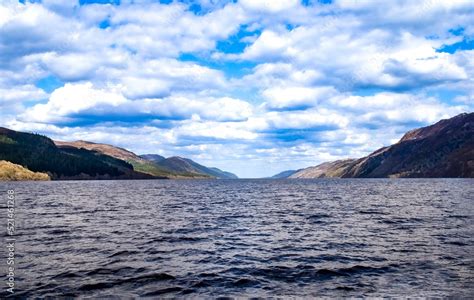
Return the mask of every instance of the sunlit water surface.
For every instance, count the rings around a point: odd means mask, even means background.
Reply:
[[[213,296],[431,296],[474,297],[474,179],[401,180],[371,179],[367,180],[186,180],[35,182],[0,183],[0,193],[4,195],[2,206],[5,211],[7,188],[16,191],[16,215],[15,274],[16,296],[38,297],[53,296],[80,296],[87,297],[118,296],[122,297]],[[4,279],[0,296],[7,296]],[[4,212],[1,225],[6,228],[6,217]],[[3,259],[2,272],[7,269]],[[2,246],[2,258],[7,254]],[[2,240],[7,231],[2,229]]]

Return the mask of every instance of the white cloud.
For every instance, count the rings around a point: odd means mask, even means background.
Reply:
[[[439,84],[446,81],[456,81],[466,79],[466,73],[462,66],[457,64],[448,54],[435,52],[435,48],[442,46],[443,40],[430,40],[423,37],[418,37],[406,32],[399,36],[387,30],[375,29],[362,33],[361,24],[350,24],[351,28],[343,23],[345,19],[336,20],[333,28],[321,31],[317,24],[309,26],[302,26],[291,31],[283,30],[279,32],[267,30],[263,31],[259,38],[240,55],[239,59],[254,60],[261,62],[282,61],[288,62],[297,70],[304,70],[319,74],[324,74],[326,78],[322,80],[331,83],[341,90],[361,86],[377,86],[387,88],[412,88],[420,84]],[[348,34],[349,29],[361,32],[357,35]]]
[[[275,13],[287,11],[296,7],[300,4],[298,0],[242,0],[238,3],[246,9],[251,11],[262,12]]]
[[[49,101],[45,104],[38,104],[26,111],[23,117],[24,120],[43,123],[67,121],[70,115],[79,113],[84,110],[104,105],[116,106],[123,104],[127,101],[124,97],[117,93],[109,92],[102,90],[94,89],[92,83],[78,84],[68,84],[63,87],[56,89],[51,95]]]
[[[266,103],[269,109],[292,109],[300,107],[316,106],[319,102],[329,98],[336,93],[335,89],[331,87],[275,87],[266,89],[262,93],[267,102]]]
[[[86,139],[117,144],[139,152],[188,155],[249,176],[249,170],[259,166],[258,175],[270,175],[280,168],[296,168],[331,159],[360,156],[398,139],[406,130],[473,109],[474,64],[473,51],[460,48],[454,53],[438,52],[438,48],[468,40],[474,36],[474,3],[470,1],[392,1],[379,6],[369,1],[334,1],[330,4],[302,5],[300,1],[240,1],[200,0],[202,11],[194,14],[188,1],[175,1],[168,5],[150,1],[122,1],[121,5],[99,4],[79,5],[77,1],[46,0],[41,3],[22,4],[12,0],[0,3],[0,123],[21,130],[43,132],[59,139]]]
[[[345,128],[349,123],[349,119],[338,112],[325,109],[309,109],[311,110],[299,111],[275,112],[269,112],[264,116],[269,127],[269,129],[301,129],[305,130],[305,129],[330,130],[337,128]]]
[[[7,102],[28,102],[42,100],[47,98],[48,94],[41,89],[29,84],[21,86],[15,86],[13,90],[10,86],[10,88],[0,88],[0,104],[4,104]]]
[[[57,122],[65,124],[92,118],[94,123],[96,118],[102,116],[103,121],[108,121],[108,117],[115,116],[120,120],[120,115],[124,118],[131,117],[143,117],[155,119],[190,119],[196,116],[198,120],[202,119],[220,121],[243,121],[252,115],[253,108],[250,104],[244,101],[227,97],[216,98],[212,97],[175,96],[158,99],[154,98],[136,100],[128,99],[122,94],[120,86],[109,86],[105,88],[95,88],[91,82],[74,84],[69,83],[62,87],[57,89],[52,93],[48,102],[44,104],[38,104],[27,110],[20,118],[25,121],[42,123]]]
[[[209,90],[221,88],[227,85],[226,79],[222,72],[193,63],[189,62],[181,62],[174,59],[161,59],[157,60],[140,60],[128,65],[125,69],[116,71],[117,82],[123,85],[123,91],[126,96],[134,99],[143,98],[161,97],[165,96],[172,90],[199,91]]]
[[[281,35],[273,31],[269,30],[262,31],[262,33],[249,48],[248,47],[241,56],[242,59],[257,59],[263,57],[270,60],[282,57],[286,55],[291,55],[287,52],[291,50],[288,46],[289,46],[289,42],[285,35]]]
[[[69,81],[73,81],[85,79],[92,77],[99,64],[102,62],[101,59],[93,55],[75,53],[59,55],[56,53],[48,53],[43,56],[42,61],[51,72],[63,80]]]
[[[257,138],[258,134],[254,132],[248,130],[242,126],[242,124],[230,122],[221,123],[217,122],[199,122],[191,121],[179,126],[175,130],[177,135],[185,137],[200,138],[218,139],[227,140],[253,140]]]

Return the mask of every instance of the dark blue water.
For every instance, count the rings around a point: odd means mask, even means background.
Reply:
[[[399,296],[474,297],[474,180],[375,179],[371,180],[210,180],[35,182],[0,183],[0,191],[5,202],[7,188],[16,190],[17,227],[15,255],[17,271],[15,275],[16,295],[28,297],[65,296],[99,297],[108,296],[130,297],[285,296]],[[6,297],[5,285],[2,281],[2,295]],[[2,260],[2,272],[7,263]],[[1,226],[6,226],[4,217]]]

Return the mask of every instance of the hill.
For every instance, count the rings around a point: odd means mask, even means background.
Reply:
[[[214,167],[210,167],[209,169],[215,174],[219,174],[220,175],[216,176],[217,178],[224,179],[238,179],[238,176],[230,172],[224,171],[218,168]]]
[[[134,153],[125,149],[115,146],[107,144],[96,143],[85,141],[78,141],[71,142],[57,141],[53,141],[58,147],[63,149],[67,147],[70,147],[78,149],[84,149],[98,152],[102,154],[107,155],[126,162],[132,165],[133,169],[138,172],[149,174],[154,176],[171,178],[179,176],[178,174],[169,171],[165,169],[160,167],[153,163],[147,160],[142,158]]]
[[[162,156],[157,154],[143,154],[145,155],[140,155],[140,157],[146,160],[151,161],[155,163],[157,163],[165,159],[166,158]]]
[[[464,113],[449,119],[442,120],[432,125],[412,130],[408,132],[395,144],[377,150],[365,157],[357,159],[350,159],[324,163],[319,165],[301,170],[289,176],[291,178],[312,178],[331,177],[354,178],[403,177],[418,177],[422,178],[445,177],[474,177],[474,113]]]
[[[288,178],[292,175],[298,172],[303,169],[298,169],[300,170],[287,170],[274,175],[269,178],[277,179]]]
[[[161,177],[172,178],[237,178],[234,174],[222,171],[216,168],[208,168],[197,163],[189,159],[177,157],[166,158],[160,155],[154,154],[147,154],[139,156],[132,152],[123,148],[107,144],[89,142],[80,140],[72,142],[54,141],[57,146],[62,149],[70,148],[90,150],[125,161],[133,166],[135,171]]]
[[[6,128],[0,127],[0,160],[8,161],[22,166],[34,172],[39,172],[46,173],[53,179],[147,179],[155,177],[146,174],[134,171],[133,166],[122,160],[93,151],[66,146],[61,147],[57,147],[51,139],[41,135],[14,131]]]
[[[211,178],[228,179],[232,179],[239,178],[234,174],[227,172],[223,171],[217,168],[209,168],[199,164],[189,159],[176,156],[167,158],[154,162],[159,166],[173,172],[189,174],[198,174],[206,176]],[[151,157],[148,155],[144,157]]]
[[[317,178],[338,177],[342,177],[345,173],[347,167],[354,162],[354,159],[346,159],[344,160],[339,160],[331,162],[326,162],[316,166],[303,169],[288,176],[288,178]]]

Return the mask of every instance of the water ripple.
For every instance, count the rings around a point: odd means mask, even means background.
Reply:
[[[17,217],[16,254],[18,271],[16,280],[18,298],[49,297],[133,298],[140,297],[286,297],[290,296],[357,297],[474,297],[474,264],[472,258],[474,251],[474,183],[473,179],[397,180],[374,179],[370,180],[211,180],[31,182],[0,183],[0,190],[4,195],[9,188],[17,191]],[[3,289],[0,297],[8,296]]]

